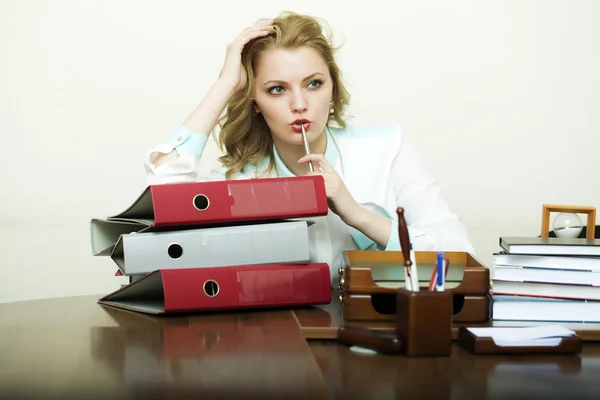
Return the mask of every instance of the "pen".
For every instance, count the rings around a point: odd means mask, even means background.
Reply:
[[[445,281],[445,276],[446,270],[445,265],[446,263],[443,252],[438,252],[437,255],[437,274],[436,291],[444,291]]]
[[[432,273],[429,284],[428,289],[428,291],[434,291],[434,290],[436,286],[438,269],[438,265],[436,264],[434,268],[432,269]]]
[[[445,283],[446,278],[449,268],[450,262],[448,258],[445,258],[445,264],[444,281],[444,285]]]
[[[406,221],[404,217],[404,209],[401,207],[397,208],[398,222],[398,231],[399,239],[403,255],[404,260],[405,276],[405,285],[406,289],[410,291],[418,291],[418,279],[417,281],[416,290],[415,289],[413,283],[414,282],[413,265],[411,258],[411,246]]]
[[[310,154],[310,149],[309,145],[304,126],[304,123],[302,123],[301,126],[302,130],[302,134],[305,151],[306,155]],[[313,172],[313,166],[311,161],[309,161],[308,164],[308,168],[310,172]]]
[[[416,260],[416,256],[411,243],[410,247],[411,269],[411,277],[412,281],[411,285],[415,289],[413,290],[418,292],[420,290],[419,286],[418,271]]]

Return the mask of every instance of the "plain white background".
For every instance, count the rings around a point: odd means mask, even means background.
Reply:
[[[89,240],[89,219],[121,213],[139,194],[145,186],[142,160],[147,150],[166,139],[198,103],[219,74],[227,43],[246,26],[287,9],[324,18],[333,28],[337,44],[344,44],[337,57],[352,95],[352,123],[400,123],[416,145],[442,187],[446,199],[464,221],[479,258],[489,264],[500,235],[540,235],[542,203],[600,206],[598,181],[595,177],[596,156],[599,147],[600,39],[600,1],[507,0],[498,2],[476,0],[380,1],[230,1],[226,2],[134,0],[0,0],[0,131],[1,161],[0,246],[0,302],[88,294],[105,294],[116,289],[123,280],[113,276],[117,268],[109,258],[92,257]],[[210,142],[203,159],[203,172],[209,169],[220,151]]]

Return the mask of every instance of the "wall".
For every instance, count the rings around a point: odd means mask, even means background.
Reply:
[[[372,1],[350,4],[346,1],[308,1],[214,2],[209,7],[198,1],[60,1],[4,0],[0,2],[0,130],[2,195],[0,199],[0,302],[85,294],[103,294],[116,289],[123,278],[114,278],[115,266],[108,258],[92,258],[89,243],[89,218],[116,214],[128,206],[144,188],[143,158],[147,150],[170,135],[202,98],[219,73],[227,43],[254,20],[288,10],[318,15],[332,24],[338,43],[345,43],[338,57],[352,98],[353,123],[399,123],[410,136],[442,186],[446,199],[465,222],[480,259],[489,263],[500,235],[539,235],[542,203],[600,206],[600,190],[593,176],[600,123],[595,115],[600,106],[600,56],[594,38],[600,37],[600,29],[594,18],[600,11],[599,1],[523,1],[483,2],[475,0],[439,1]],[[219,151],[212,142],[204,154],[202,170],[207,171]]]

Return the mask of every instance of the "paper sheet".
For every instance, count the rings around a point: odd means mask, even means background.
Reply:
[[[496,345],[501,346],[557,346],[564,336],[576,335],[574,331],[564,328],[559,325],[545,325],[543,326],[506,328],[505,327],[466,328],[474,335],[480,337],[491,337]]]

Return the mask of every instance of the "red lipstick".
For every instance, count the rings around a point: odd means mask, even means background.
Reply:
[[[311,123],[309,120],[305,119],[298,119],[294,121],[293,121],[291,125],[293,130],[298,133],[302,133],[302,123],[304,126],[305,131],[309,130]]]

